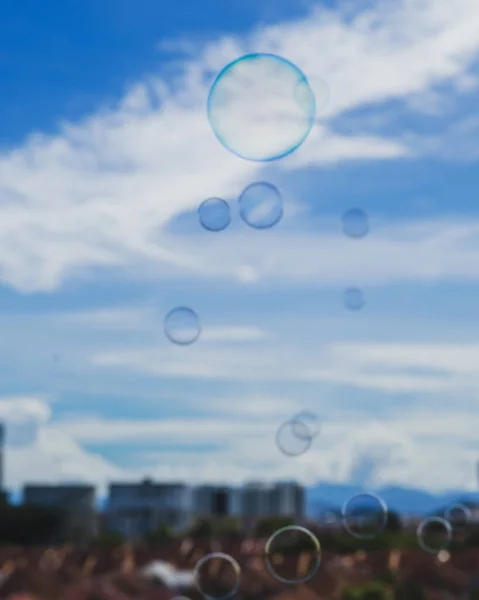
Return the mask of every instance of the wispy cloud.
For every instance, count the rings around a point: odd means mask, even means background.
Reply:
[[[217,380],[255,382],[302,382],[331,383],[387,392],[421,392],[426,393],[460,391],[479,392],[479,383],[477,359],[477,344],[453,343],[449,344],[392,342],[386,343],[366,341],[337,343],[331,342],[312,344],[310,336],[304,347],[291,347],[285,343],[268,345],[267,349],[254,345],[246,349],[231,346],[209,348],[198,343],[197,348],[186,353],[182,352],[183,348],[153,348],[103,353],[93,357],[94,364],[115,369],[128,369],[139,374],[146,374],[166,379],[180,377],[201,380]]]
[[[1,400],[2,417],[11,421],[20,408],[26,416],[42,412],[35,436],[23,437],[22,442],[9,447],[6,457],[9,485],[16,486],[25,481],[67,481],[78,480],[96,483],[103,493],[107,482],[113,479],[134,479],[144,474],[165,479],[196,481],[226,481],[240,483],[254,475],[268,480],[295,477],[309,484],[319,480],[346,481],[355,473],[357,478],[365,461],[371,463],[368,474],[370,486],[395,482],[443,489],[445,485],[474,489],[477,446],[476,435],[479,416],[452,406],[434,412],[404,407],[392,417],[377,421],[357,411],[341,412],[322,421],[320,435],[307,453],[294,459],[284,456],[275,444],[275,433],[283,419],[292,415],[295,399],[256,396],[237,399],[263,409],[255,411],[256,418],[252,420],[250,411],[238,411],[227,416],[228,410],[216,414],[172,419],[112,419],[97,417],[66,416],[52,421],[46,402],[33,398]],[[134,468],[120,467],[95,452],[83,448],[92,446],[122,445],[143,467]],[[224,398],[224,404],[231,403],[234,399]],[[436,475],[440,463],[441,477]],[[278,413],[274,407],[282,407]]]
[[[389,222],[387,206],[382,217],[370,215],[372,235],[358,244],[341,234],[339,208],[337,219],[324,218],[314,231],[309,220],[322,200],[306,201],[293,190],[316,169],[351,161],[416,161],[423,158],[468,162],[478,157],[476,106],[468,106],[478,83],[479,5],[476,0],[404,0],[396,3],[382,2],[351,12],[313,8],[307,18],[259,28],[247,36],[231,36],[181,47],[184,56],[168,76],[138,81],[116,107],[103,108],[77,123],[62,123],[56,135],[32,134],[23,144],[4,152],[0,160],[0,274],[3,284],[23,293],[48,292],[59,302],[52,314],[18,314],[2,318],[1,362],[7,382],[15,375],[11,363],[23,365],[14,387],[41,382],[46,391],[61,390],[51,398],[23,394],[0,400],[0,416],[18,436],[7,454],[8,485],[17,486],[24,480],[92,480],[104,486],[109,478],[137,478],[142,472],[165,478],[243,480],[253,475],[267,479],[295,476],[308,484],[324,477],[342,482],[353,476],[376,482],[417,483],[435,488],[447,485],[470,488],[475,484],[476,432],[479,424],[476,344],[467,344],[451,326],[445,343],[437,345],[431,332],[439,323],[431,317],[429,333],[414,343],[403,340],[423,325],[409,315],[409,321],[384,328],[384,320],[361,315],[349,329],[334,330],[336,316],[316,308],[318,287],[327,291],[354,282],[366,286],[477,281],[479,274],[479,224],[476,219],[445,216],[419,222]],[[228,62],[249,51],[275,52],[295,62],[307,75],[327,81],[330,97],[304,146],[279,164],[265,167],[237,159],[219,145],[206,119],[205,104],[212,77]],[[179,234],[171,225],[210,196],[235,199],[247,183],[265,176],[291,181],[284,219],[274,230],[259,233],[241,226],[235,213],[231,230],[210,237],[197,228]],[[283,420],[305,408],[317,411],[325,426],[310,452],[292,462],[275,447],[275,431]],[[180,295],[202,306],[202,337],[192,348],[177,348],[163,338],[162,319]],[[122,298],[108,301],[92,288],[104,273],[113,273],[124,287],[145,286],[145,293],[127,305]],[[117,445],[127,447],[140,466],[136,469],[117,466],[96,451]],[[61,294],[70,281],[90,284],[88,295],[74,312]],[[369,406],[345,406],[338,396],[380,397],[382,420],[373,420]],[[110,409],[126,386],[134,395],[135,419]],[[383,109],[373,125],[351,118],[348,133],[340,129],[340,120],[379,107]],[[450,398],[470,395],[469,410],[453,408]],[[288,305],[276,295],[301,291],[314,307],[295,296]],[[281,126],[272,108],[262,136]],[[94,393],[95,410],[87,412],[82,400],[87,391]],[[426,115],[432,125],[427,135],[415,122]],[[55,371],[45,365],[55,352],[62,358]],[[402,394],[415,402],[402,408],[392,401]],[[172,447],[165,462],[159,440]],[[100,394],[107,388],[114,398],[110,404]],[[140,414],[148,396],[149,415]],[[462,102],[465,110],[450,110]]]
[[[422,143],[408,147],[400,141],[362,135],[344,138],[328,128],[327,119],[358,107],[426,91],[441,82],[473,78],[472,63],[478,49],[477,3],[471,0],[421,2],[410,0],[393,5],[383,2],[347,21],[338,13],[317,9],[308,18],[259,30],[246,39],[222,39],[206,44],[183,62],[176,82],[166,82],[153,77],[146,83],[137,83],[118,107],[102,111],[78,124],[64,124],[58,136],[32,135],[23,146],[6,153],[0,161],[1,195],[0,219],[2,280],[21,291],[54,290],[67,277],[84,268],[98,266],[162,270],[183,269],[202,272],[204,265],[186,248],[157,233],[178,212],[193,208],[203,199],[212,195],[234,196],[261,168],[257,165],[236,159],[219,145],[210,128],[204,113],[207,91],[206,75],[223,67],[230,60],[250,50],[278,52],[296,62],[308,74],[316,75],[318,67],[331,89],[331,101],[323,116],[324,120],[300,151],[282,162],[282,170],[363,157],[389,159],[417,152]]]

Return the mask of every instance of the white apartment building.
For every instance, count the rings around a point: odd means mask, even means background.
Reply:
[[[294,517],[298,521],[303,520],[305,515],[305,491],[303,487],[294,482],[280,482],[273,485],[270,489],[270,508],[271,514]]]
[[[246,528],[250,528],[258,520],[265,517],[274,516],[284,516],[293,517],[296,521],[300,521],[304,518],[305,502],[305,497],[304,488],[293,482],[281,482],[271,485],[252,482],[245,485],[240,491],[240,505],[239,512],[243,524]]]
[[[149,480],[139,483],[114,483],[109,486],[109,498],[106,522],[110,530],[118,531],[128,537],[136,537],[154,529],[163,524],[178,530],[187,528],[194,520],[206,518],[237,517],[242,526],[249,528],[255,524],[258,519],[270,516],[292,516],[299,522],[304,517],[304,489],[296,483],[278,483],[271,485],[253,482],[239,488],[215,485],[201,485],[193,488],[177,483],[155,483]]]
[[[260,482],[250,482],[239,488],[220,486],[205,485],[194,488],[192,492],[192,513],[195,517],[232,516],[241,517],[245,516],[259,518],[275,515],[290,516],[300,520],[304,517],[305,490],[295,482],[282,482],[271,485]]]
[[[239,515],[240,511],[240,500],[238,490],[227,486],[205,485],[195,487],[192,491],[192,496],[191,513],[193,518],[224,517]]]
[[[180,483],[156,483],[146,479],[140,483],[110,483],[107,516],[107,525],[110,530],[117,531],[130,538],[140,536],[165,524],[173,529],[182,529],[188,526],[191,510],[191,491],[189,487]]]
[[[271,488],[266,484],[259,482],[249,482],[240,489],[240,513],[242,517],[250,517],[259,518],[268,516],[272,513],[271,492]]]

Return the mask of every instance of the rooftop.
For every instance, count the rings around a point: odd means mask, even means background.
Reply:
[[[237,600],[337,600],[344,586],[384,579],[387,573],[393,572],[399,585],[409,582],[422,587],[428,600],[460,600],[477,575],[479,560],[477,549],[467,550],[451,556],[444,563],[418,549],[403,551],[384,551],[368,555],[360,552],[342,556],[324,552],[320,568],[312,580],[302,585],[287,585],[275,580],[265,567],[263,556],[265,540],[244,539],[236,542],[216,542],[185,540],[155,548],[139,545],[127,545],[114,549],[81,549],[70,546],[29,550],[17,548],[0,549],[0,560],[3,583],[0,582],[0,597],[10,600],[148,600],[168,600],[183,593],[193,600],[200,600],[200,595],[193,585],[192,572],[199,559],[211,552],[224,552],[234,557],[242,568]],[[300,573],[302,560],[293,556],[282,565],[290,573]],[[217,585],[227,585],[226,574],[220,570],[214,574]]]

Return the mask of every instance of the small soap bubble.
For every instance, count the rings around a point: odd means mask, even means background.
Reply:
[[[164,320],[164,332],[168,339],[172,342],[179,345],[188,345],[194,343],[199,337],[201,333],[201,327],[198,315],[191,309],[187,307],[177,307],[170,311],[166,316]]]
[[[458,533],[465,531],[472,520],[472,515],[471,510],[467,506],[460,504],[454,504],[446,509],[444,513],[444,517],[450,524],[453,530]]]
[[[360,493],[355,495],[346,502],[343,507],[342,512],[343,523],[346,530],[353,536],[359,539],[371,539],[382,533],[387,523],[388,517],[388,512],[386,504],[380,497],[373,493]]]
[[[343,214],[342,221],[343,232],[348,236],[354,238],[361,238],[366,236],[369,231],[369,227],[368,218],[365,212],[359,208],[354,208],[347,211]]]
[[[218,198],[211,198],[202,202],[198,209],[199,222],[203,228],[214,232],[221,231],[227,228],[231,221],[231,217],[229,204],[225,200]]]
[[[266,182],[256,182],[249,185],[244,189],[239,198],[239,209],[240,217],[251,227],[258,229],[264,229],[272,227],[280,221],[283,215],[283,204],[282,197],[278,189],[273,185]]]
[[[316,107],[315,97],[306,77],[295,65],[286,59],[276,55],[267,53],[252,53],[239,58],[224,67],[211,86],[208,98],[207,109],[208,118],[213,131],[220,143],[231,152],[244,159],[255,161],[272,161],[288,155],[300,146],[308,136],[314,124]]]
[[[439,517],[429,517],[421,521],[417,529],[417,537],[420,547],[426,552],[432,554],[438,554],[442,551],[447,550],[452,540],[453,532],[451,525],[446,519]]]
[[[265,565],[272,576],[280,582],[288,584],[300,584],[309,581],[316,573],[321,563],[322,555],[320,543],[314,534],[304,527],[292,525],[281,528],[271,535],[265,546]]]
[[[360,288],[352,287],[345,290],[343,297],[344,304],[346,308],[352,311],[360,310],[364,307],[365,303],[365,299],[364,294]]]
[[[240,585],[241,577],[241,569],[237,561],[226,553],[216,552],[204,556],[196,563],[194,571],[194,581],[197,588],[202,596],[211,600],[228,600],[236,595]]]

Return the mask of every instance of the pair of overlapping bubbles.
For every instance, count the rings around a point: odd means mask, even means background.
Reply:
[[[347,532],[356,538],[365,540],[372,539],[381,534],[388,524],[389,517],[386,503],[375,493],[364,492],[354,495],[344,504],[341,513],[342,524]],[[471,510],[467,506],[460,504],[454,504],[446,509],[443,516],[430,516],[422,519],[416,530],[418,544],[426,552],[432,554],[439,554],[447,551],[453,539],[454,534],[464,534],[472,520]]]
[[[276,186],[268,182],[260,181],[251,183],[243,190],[238,199],[239,213],[241,219],[249,226],[255,229],[267,229],[272,227],[280,221],[283,215],[283,200],[282,195]],[[229,203],[221,198],[209,198],[201,203],[198,209],[199,222],[204,229],[214,232],[223,231],[231,224],[231,208]]]
[[[312,412],[307,411],[303,411],[281,425],[276,434],[276,444],[279,450],[287,456],[293,457],[298,456],[306,452],[311,446],[315,438],[319,434],[320,428],[320,423],[317,415]]]
[[[446,552],[450,546],[455,534],[463,535],[472,521],[472,514],[469,508],[462,504],[455,504],[448,507],[444,512],[444,516],[430,516],[422,520],[419,524],[417,530],[417,537],[419,545],[424,551],[430,554],[438,554]]]

